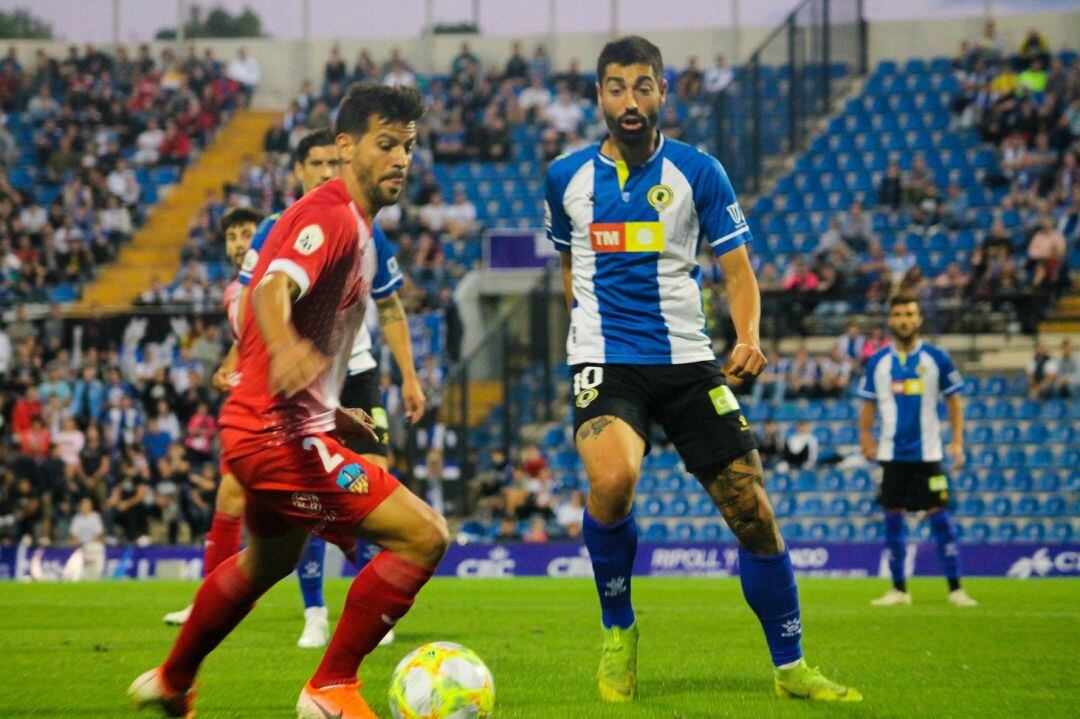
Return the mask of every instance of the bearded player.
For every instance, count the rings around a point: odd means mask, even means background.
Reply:
[[[739,379],[757,376],[766,364],[759,340],[760,295],[746,247],[752,236],[724,169],[717,160],[691,146],[666,138],[657,127],[667,90],[659,48],[641,37],[627,37],[607,44],[598,59],[596,91],[610,133],[602,142],[553,161],[546,175],[548,236],[560,252],[571,325],[567,346],[573,373],[575,442],[590,480],[582,531],[594,571],[604,636],[598,679],[600,698],[617,703],[636,699],[638,627],[631,601],[631,578],[638,541],[632,502],[652,423],[659,423],[676,447],[688,471],[698,478],[739,541],[739,571],[745,599],[760,621],[774,667],[774,690],[779,697],[854,702],[862,698],[857,690],[832,682],[806,664],[801,651],[801,612],[792,564],[764,489],[763,470],[753,435],[714,355],[705,327],[697,254],[706,241],[725,274],[729,302],[738,340],[730,359],[730,373]]]
[[[310,533],[337,544],[354,557],[357,539],[368,541],[384,549],[354,578],[340,620],[319,667],[301,692],[297,705],[298,719],[374,719],[375,715],[358,692],[357,671],[362,660],[411,606],[449,544],[446,521],[385,471],[344,446],[342,437],[375,433],[369,416],[337,405],[349,357],[376,271],[371,220],[381,208],[395,203],[401,194],[416,140],[416,123],[423,114],[423,103],[415,89],[364,84],[352,87],[337,110],[336,137],[343,177],[325,183],[287,210],[272,230],[252,274],[252,291],[243,312],[236,380],[221,415],[223,455],[245,492],[249,545],[220,564],[202,583],[192,610],[164,664],[139,676],[128,691],[137,706],[158,705],[168,716],[193,716],[194,680],[201,662],[245,617],[262,594],[293,570]]]

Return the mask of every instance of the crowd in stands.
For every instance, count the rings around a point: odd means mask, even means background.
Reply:
[[[1021,211],[1025,219],[1018,239],[998,223],[992,228],[990,238],[977,252],[972,282],[1030,285],[1045,298],[1053,298],[1070,284],[1067,252],[1080,244],[1080,60],[1074,59],[1069,65],[1053,54],[1044,36],[1036,29],[1030,30],[1014,53],[1006,49],[993,21],[987,21],[982,37],[976,43],[965,43],[955,62],[962,89],[953,104],[959,126],[976,128],[984,140],[998,149],[998,169],[986,180],[990,187],[1007,189],[1000,209]]]
[[[239,104],[246,86],[229,76],[234,65],[225,66],[208,50],[198,57],[192,47],[180,58],[168,47],[156,59],[145,44],[132,56],[123,45],[112,55],[89,45],[82,49],[72,46],[65,57],[56,58],[39,49],[25,66],[13,47],[0,62],[0,163],[4,172],[0,180],[0,305],[51,301],[50,288],[62,283],[78,288],[94,276],[97,267],[112,258],[144,219],[147,206],[157,199],[151,178],[155,168],[174,167],[160,176],[173,183],[194,152],[205,144],[224,116]]]
[[[162,329],[136,318],[121,326],[97,315],[76,323],[64,321],[55,305],[44,320],[30,321],[25,305],[16,308],[13,321],[0,328],[0,541],[67,542],[75,513],[84,499],[104,520],[104,530],[112,540],[130,543],[198,538],[209,528],[217,479],[217,409],[222,397],[208,382],[227,348],[220,324],[175,317]]]

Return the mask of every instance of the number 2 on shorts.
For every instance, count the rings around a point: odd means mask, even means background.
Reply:
[[[344,457],[340,454],[335,454],[331,455],[323,440],[317,437],[306,437],[303,441],[302,446],[305,450],[309,450],[314,447],[318,453],[327,474],[329,474],[344,462]]]

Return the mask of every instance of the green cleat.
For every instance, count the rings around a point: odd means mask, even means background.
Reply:
[[[818,668],[810,668],[803,659],[798,666],[788,669],[774,668],[774,682],[776,695],[781,698],[792,699],[805,699],[823,701],[861,702],[863,697],[857,689],[836,683],[825,677]]]
[[[621,703],[635,700],[637,693],[636,674],[638,631],[636,624],[624,629],[617,627],[605,630],[602,654],[597,677],[600,696],[603,701]]]

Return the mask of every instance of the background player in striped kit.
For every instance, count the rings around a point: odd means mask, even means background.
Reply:
[[[792,565],[763,485],[763,470],[750,427],[724,377],[705,331],[697,254],[703,238],[711,246],[725,274],[731,313],[738,336],[729,371],[736,379],[757,376],[767,364],[759,340],[760,294],[745,246],[752,236],[725,171],[717,160],[691,146],[664,137],[657,127],[667,90],[659,48],[641,37],[627,37],[605,45],[597,64],[597,96],[610,134],[604,141],[554,161],[547,172],[545,195],[549,237],[560,252],[571,324],[567,346],[574,377],[574,423],[577,446],[590,480],[583,528],[600,598],[604,643],[598,675],[599,694],[605,701],[624,702],[637,698],[636,661],[638,630],[631,602],[631,577],[637,544],[633,497],[652,422],[660,423],[687,466],[707,490],[740,542],[740,575],[746,600],[759,617],[774,664],[774,690],[780,697],[849,701],[862,700],[859,691],[830,681],[802,660],[801,613]]]
[[[860,434],[864,457],[880,463],[884,471],[878,500],[885,513],[885,540],[893,586],[885,595],[871,602],[875,606],[908,605],[912,600],[906,586],[905,567],[907,535],[905,512],[926,512],[938,550],[941,565],[949,586],[949,603],[968,608],[977,604],[960,586],[959,548],[950,512],[950,480],[942,467],[944,439],[937,408],[944,398],[952,434],[948,448],[955,470],[963,467],[965,460],[963,444],[963,407],[959,392],[964,381],[945,351],[919,339],[922,318],[917,301],[911,296],[899,295],[890,300],[889,327],[895,342],[870,356],[858,393],[865,400],[860,415]],[[875,441],[872,432],[875,410],[881,415],[880,441]]]

